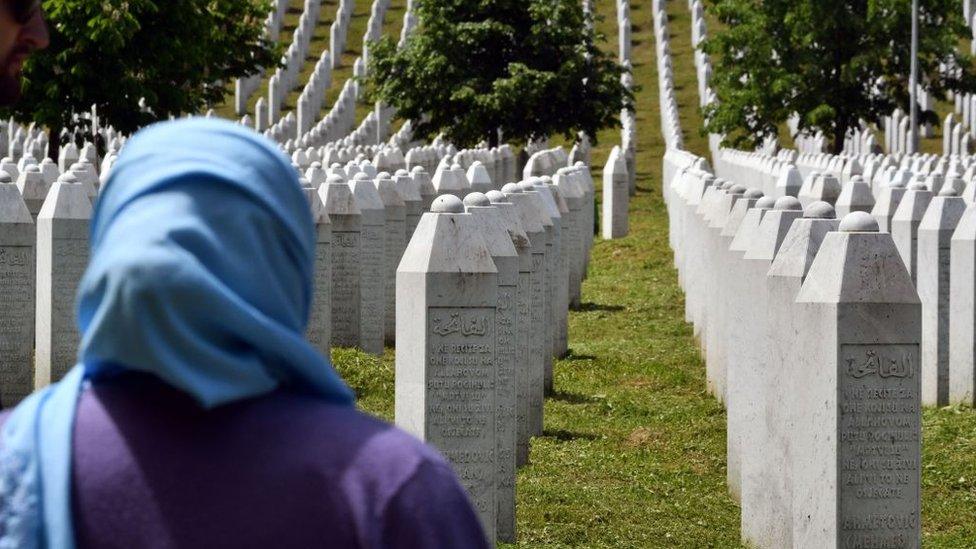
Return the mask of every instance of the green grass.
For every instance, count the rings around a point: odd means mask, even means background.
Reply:
[[[667,218],[660,194],[662,154],[653,32],[648,2],[633,2],[632,11],[638,113],[638,193],[630,204],[631,235],[621,240],[596,242],[582,307],[570,313],[570,356],[555,365],[555,394],[545,402],[545,435],[532,441],[531,464],[518,472],[518,547],[739,547],[739,509],[725,491],[725,411],[705,392],[703,364],[689,326],[683,322],[684,296],[678,287],[667,242]],[[956,548],[975,546],[976,530],[976,417],[970,409],[949,408],[924,412],[923,526],[925,547]],[[337,348],[332,356],[342,375],[357,392],[361,408],[392,421],[394,384],[393,351],[379,358]],[[707,142],[698,130],[700,123],[690,44],[689,16],[684,2],[669,2],[676,86],[687,148],[701,155],[707,151]],[[594,178],[599,186],[602,166],[611,147],[620,140],[618,129],[601,132],[593,152]],[[604,47],[614,49],[616,32],[612,0],[596,0],[596,10],[605,17],[598,28],[610,38]]]

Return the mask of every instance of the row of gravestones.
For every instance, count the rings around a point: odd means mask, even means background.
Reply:
[[[693,324],[706,358],[707,388],[726,405],[728,417],[728,485],[740,502],[743,540],[758,547],[914,547],[920,544],[920,466],[921,404],[925,375],[924,310],[892,235],[880,230],[877,218],[862,210],[837,220],[833,206],[825,201],[804,202],[789,193],[777,198],[737,183],[761,181],[757,173],[747,178],[740,152],[721,159],[715,177],[701,159],[683,151],[669,150],[665,156],[665,191],[679,280],[686,293],[686,319]],[[937,199],[947,205],[961,198],[946,195]]]
[[[871,213],[883,231],[889,232],[922,300],[923,314],[922,355],[921,368],[923,383],[921,396],[923,405],[943,405],[951,403],[974,404],[976,352],[974,337],[974,256],[973,243],[976,238],[976,186],[972,183],[976,168],[940,158],[938,162],[911,162],[908,156],[901,163],[880,164],[873,177],[869,174],[859,174],[860,164],[857,158],[848,159],[841,177],[847,181],[842,184],[832,175],[812,172],[800,187],[795,186],[800,176],[788,167],[781,175],[774,196],[779,196],[782,191],[794,191],[805,205],[819,199],[834,203],[839,214],[861,211]],[[748,154],[736,153],[738,169],[732,172],[742,174],[749,171],[748,164],[757,159]],[[767,170],[754,168],[753,174],[762,174]],[[768,179],[763,174],[754,181]],[[807,184],[819,178],[820,184]]]
[[[542,434],[543,395],[552,390],[552,360],[567,353],[567,315],[570,304],[578,303],[592,240],[594,187],[584,164],[559,168],[553,176],[530,177],[496,188],[475,162],[468,173],[474,173],[470,187],[458,188],[453,169],[442,172],[444,185],[430,210],[421,217],[396,272],[396,358],[395,423],[440,449],[451,462],[475,506],[492,541],[515,541],[515,470],[529,460],[529,438]]]

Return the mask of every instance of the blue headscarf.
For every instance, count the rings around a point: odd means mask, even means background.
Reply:
[[[328,362],[303,337],[310,313],[315,252],[314,224],[296,173],[286,157],[266,139],[233,123],[204,119],[155,124],[134,136],[123,150],[100,197],[91,224],[91,260],[78,291],[78,322],[82,336],[78,363],[61,382],[34,393],[14,410],[0,434],[0,547],[73,547],[70,486],[72,433],[77,400],[85,380],[96,381],[130,370],[149,372],[190,395],[207,408],[268,393],[280,387],[350,406],[354,397]]]

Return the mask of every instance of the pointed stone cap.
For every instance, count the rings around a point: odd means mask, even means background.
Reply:
[[[834,210],[827,202],[816,202],[805,209],[803,218],[795,220],[783,240],[768,273],[769,277],[793,278],[802,280],[806,276],[823,241],[828,233],[837,231],[840,221],[834,218]]]
[[[448,273],[453,275],[497,273],[491,254],[480,232],[479,224],[475,223],[471,214],[464,213],[464,206],[461,199],[453,195],[441,195],[432,202],[431,211],[422,216],[414,234],[405,250],[397,270],[398,273]]]
[[[40,204],[46,197],[50,187],[45,181],[43,175],[38,166],[28,166],[20,175],[16,183],[17,188],[25,201],[31,201]],[[3,177],[8,175],[4,172],[0,172],[0,183]]]
[[[48,158],[44,158],[39,165],[41,172],[48,187],[54,183],[61,174],[59,169],[52,159]]]
[[[371,178],[366,173],[358,173],[349,184],[355,197],[360,210],[364,216],[364,222],[369,222],[379,224],[385,223],[385,208],[382,200]],[[368,216],[373,216],[373,212],[377,212],[381,215],[375,219],[367,219]]]
[[[484,193],[494,189],[494,186],[487,170],[481,162],[477,160],[471,164],[466,173],[466,177],[470,184],[471,189],[475,191]]]
[[[92,205],[85,188],[74,173],[70,172],[60,177],[51,187],[38,215],[38,219],[90,219],[92,215]]]
[[[797,297],[797,303],[869,303],[916,304],[920,302],[910,275],[889,233],[878,232],[879,226],[873,215],[858,211],[849,214],[840,222],[839,232],[832,232],[826,235]]]
[[[933,194],[925,186],[913,182],[904,193],[894,214],[892,220],[894,222],[917,221],[921,220],[933,198]]]
[[[316,161],[311,163],[305,174],[305,178],[309,181],[312,186],[316,188],[326,182],[328,174],[324,168],[323,170],[321,163]]]
[[[467,212],[472,215],[490,252],[493,257],[517,257],[518,253],[513,243],[500,209],[493,206],[485,194],[478,192],[467,194],[463,202]]]
[[[385,172],[380,172],[374,181],[375,186],[384,206],[387,210],[388,218],[395,220],[399,219],[403,219],[405,214],[404,209],[406,205],[402,198],[389,174]],[[391,216],[391,210],[393,215]]]
[[[419,191],[422,197],[436,196],[437,192],[427,171],[423,167],[418,165],[413,167],[410,173],[413,180],[417,183]]]
[[[343,178],[337,174],[329,175],[325,183],[319,187],[319,195],[325,207],[325,212],[330,216],[338,215],[351,216],[361,216],[361,212],[352,190]]]
[[[318,189],[302,177],[300,180],[303,192],[309,202],[310,210],[312,214],[313,220],[317,225],[330,225],[330,219],[326,211],[325,207]]]
[[[422,203],[423,199],[420,193],[419,185],[410,175],[406,170],[398,170],[393,177],[394,186],[405,203]]]
[[[720,233],[722,237],[734,238],[741,224],[750,210],[754,207],[758,199],[756,198],[748,198],[748,191],[743,197],[736,201],[732,208]],[[759,191],[760,196],[763,194]]]
[[[747,211],[736,229],[734,236],[729,246],[729,250],[745,252],[754,244],[756,233],[765,214],[775,204],[775,200],[771,197],[763,197],[756,201],[753,206]]]
[[[552,189],[542,177],[533,177],[521,183],[523,191],[528,193],[533,192],[537,192],[544,211],[551,219],[556,220],[561,219],[561,212]],[[552,178],[549,178],[550,183]]]
[[[13,184],[9,175],[5,172],[0,171],[0,223],[26,223],[33,224],[31,215],[17,186]],[[34,174],[39,178],[40,174],[35,165],[28,168],[34,168]],[[27,170],[21,174],[21,180],[28,171]]]
[[[929,231],[950,232],[955,230],[967,207],[965,201],[960,197],[953,194],[945,195],[941,194],[932,199],[921,220],[918,227],[919,233]],[[946,237],[951,236],[949,233]]]
[[[798,169],[792,164],[788,164],[780,173],[775,186],[777,195],[782,196],[797,196],[803,184],[803,179]]]
[[[799,200],[790,196],[777,198],[772,209],[764,215],[755,231],[743,257],[747,259],[765,260],[770,262],[774,259],[779,248],[794,221],[802,217],[803,213]]]
[[[545,231],[545,226],[542,217],[542,213],[538,211],[534,201],[519,188],[518,184],[510,183],[503,186],[502,192],[508,201],[513,203],[517,208],[521,224],[526,233],[531,234],[540,233]]]

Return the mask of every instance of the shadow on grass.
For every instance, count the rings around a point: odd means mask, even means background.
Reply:
[[[570,310],[581,312],[591,312],[595,311],[604,312],[617,312],[625,310],[624,306],[616,305],[600,304],[589,302],[584,302]]]
[[[575,353],[573,349],[569,348],[564,356],[560,357],[560,360],[565,361],[571,362],[576,361],[587,361],[596,360],[597,357],[593,355],[583,354],[579,354]]]
[[[548,398],[552,400],[563,402],[569,404],[590,404],[600,402],[601,400],[591,396],[568,392],[559,390],[555,390]]]
[[[548,429],[543,431],[543,436],[546,437],[552,438],[558,441],[589,440],[599,440],[601,437],[597,435],[588,433],[582,433],[559,429],[552,430]]]

